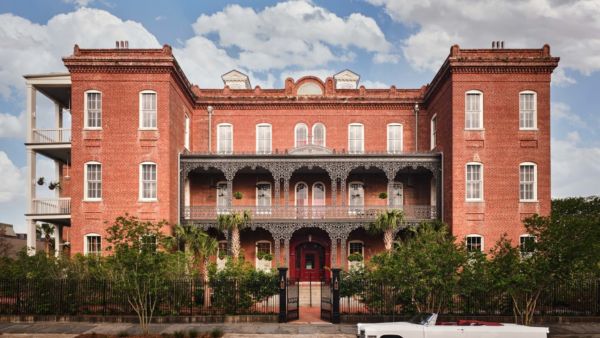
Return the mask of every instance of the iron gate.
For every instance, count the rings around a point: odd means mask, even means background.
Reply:
[[[321,319],[327,321],[332,321],[332,292],[331,285],[330,281],[324,279],[321,284]]]
[[[287,321],[290,321],[299,319],[299,284],[298,280],[288,279],[287,283],[287,287],[286,298],[287,298],[286,315]]]

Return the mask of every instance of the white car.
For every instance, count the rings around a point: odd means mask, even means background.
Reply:
[[[474,320],[461,320],[457,322],[437,322],[438,315],[434,313],[416,314],[410,321],[406,322],[372,323],[361,323],[357,324],[358,338],[436,338],[440,337],[449,338],[459,337],[472,338],[546,338],[550,330],[545,327],[531,327],[520,325],[504,323],[485,322]]]

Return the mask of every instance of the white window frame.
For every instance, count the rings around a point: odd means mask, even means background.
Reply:
[[[402,182],[397,181],[393,181],[391,187],[390,186],[391,190],[388,193],[389,205],[390,207],[396,209],[403,210],[404,202],[404,186]],[[393,201],[395,200],[394,191],[397,187],[401,192],[400,198],[402,203],[399,205],[394,205]]]
[[[365,135],[364,124],[360,123],[350,123],[347,130],[348,134],[348,153],[351,154],[363,154],[365,150],[364,143],[365,139]],[[351,133],[350,132],[351,128],[355,126],[357,126],[361,127],[361,131],[362,137],[360,140],[360,149],[358,150],[352,150],[351,143],[352,145],[352,141],[350,138]]]
[[[347,195],[348,202],[347,204],[349,209],[348,210],[349,214],[355,214],[363,211],[365,207],[365,193],[364,182],[360,181],[352,181],[348,183],[347,187],[347,191],[348,197]],[[360,184],[362,187],[362,205],[356,206],[351,205],[352,196],[351,195],[352,190],[351,189],[352,184]]]
[[[103,112],[103,94],[101,91],[95,90],[88,90],[84,92],[84,129],[87,130],[101,130],[102,128]],[[90,127],[89,125],[88,114],[88,94],[92,94],[90,93],[96,94],[100,94],[100,126],[98,127]]]
[[[526,91],[521,91],[519,94],[519,129],[522,130],[537,130],[537,93],[534,91],[528,90],[524,90]],[[521,95],[523,95],[524,94],[532,94],[533,96],[533,126],[531,127],[522,127],[521,121],[522,123],[521,102]]]
[[[272,125],[268,123],[260,123],[255,126],[256,143],[256,153],[259,154],[271,154],[272,152]],[[259,133],[258,131],[260,127],[268,127],[269,133],[269,140],[268,149],[264,151],[260,151],[259,148]]]
[[[93,202],[102,201],[103,192],[102,191],[103,182],[102,175],[103,177],[102,169],[102,165],[100,162],[94,161],[90,161],[85,163],[84,164],[84,201],[89,201]],[[88,165],[100,165],[100,197],[89,197],[88,194]]]
[[[347,245],[347,249],[346,258],[350,256],[350,254],[351,244],[356,243],[362,244],[361,245],[361,251],[362,261],[356,262],[347,261],[348,265],[348,268],[351,269],[360,267],[364,266],[365,256],[365,246],[363,241],[359,240],[350,240]]]
[[[321,146],[326,147],[326,128],[324,124],[320,122],[313,124],[312,129],[312,138],[311,136],[312,144],[315,145],[316,145],[315,138],[315,131],[316,127],[321,126],[323,130],[323,141]]]
[[[523,162],[519,164],[519,198],[520,202],[537,202],[538,200],[537,189],[538,191],[538,181],[537,164],[532,162]],[[531,199],[522,199],[521,196],[521,186],[523,183],[521,180],[521,169],[525,166],[533,166],[533,173],[534,177],[533,184],[533,198]]]
[[[483,130],[484,128],[484,108],[483,104],[484,104],[483,92],[478,90],[470,90],[465,92],[464,100],[465,110],[464,118],[465,120],[465,130]],[[479,94],[480,101],[479,122],[480,122],[479,126],[471,127],[473,126],[467,126],[467,116],[469,112],[467,110],[467,96],[470,94]]]
[[[144,90],[139,92],[139,129],[142,130],[157,130],[158,128],[158,96],[156,91],[152,90]],[[146,94],[154,94],[155,96],[155,106],[156,104],[155,114],[156,126],[154,127],[147,127],[143,126],[144,119],[143,114],[143,95]]]
[[[273,197],[272,192],[272,183],[268,181],[260,181],[256,183],[255,192],[255,197],[256,213],[259,214],[270,214],[273,201],[272,200]],[[258,194],[259,192],[258,185],[268,185],[269,187],[269,205],[264,206],[260,206],[259,203],[259,198]]]
[[[482,163],[478,162],[468,162],[465,166],[465,198],[467,202],[480,202],[484,200],[484,167]],[[480,166],[481,171],[480,173],[481,177],[480,182],[480,197],[478,198],[469,198],[468,195],[468,166],[470,166],[471,165],[476,165]]]
[[[533,238],[533,241],[536,242],[537,240],[536,236],[529,234],[523,234],[519,236],[519,251],[523,257],[527,257],[532,255],[534,251],[528,252],[523,252],[523,243],[522,239],[525,238]]]
[[[467,250],[468,252],[469,243],[468,245],[469,238],[480,238],[481,242],[481,245],[480,252],[485,252],[484,236],[477,234],[470,234],[466,236],[465,237],[465,247]]]
[[[271,242],[272,241],[264,240],[259,240],[255,242],[255,266],[257,270],[264,271],[268,271],[271,269],[272,265],[272,261],[264,260],[258,258],[258,248],[259,244],[268,243],[269,245],[269,254],[273,255],[273,246]]]
[[[390,154],[399,154],[403,152],[403,139],[404,135],[403,130],[403,125],[400,123],[390,123],[388,124],[387,125],[387,152]],[[400,128],[400,149],[398,150],[394,150],[390,149],[390,127],[396,127],[399,126]],[[364,136],[363,134],[363,138],[364,140]]]
[[[191,138],[190,123],[191,123],[189,115],[186,113],[184,117],[184,145],[185,149],[190,150],[190,136]]]
[[[158,200],[158,167],[156,163],[154,162],[142,162],[139,166],[139,201],[146,202],[153,202]],[[143,170],[143,166],[146,165],[152,165],[155,167],[156,175],[156,179],[154,183],[155,183],[156,187],[155,194],[156,192],[156,197],[151,197],[145,198],[144,195],[144,189]]]
[[[312,184],[311,189],[311,202],[312,214],[314,218],[323,218],[325,215],[325,208],[327,204],[327,189],[325,184],[321,181],[317,181]],[[315,205],[315,192],[318,190],[314,187],[320,183],[323,187],[323,204],[321,205]]]
[[[103,255],[102,254],[102,237],[100,234],[94,233],[87,233],[89,234],[84,235],[84,255],[95,254],[96,254],[99,256]],[[88,238],[91,237],[99,237],[100,239],[100,252],[98,253],[93,252],[95,253],[89,251],[88,246]]]
[[[221,185],[225,185],[225,193],[226,195],[228,193],[227,188],[227,182],[225,181],[217,181],[215,187],[215,206],[217,210],[217,214],[226,214],[228,211],[228,207],[229,207],[227,199],[225,199],[224,205],[219,205],[219,186]],[[226,198],[231,198],[234,196],[228,197],[230,196],[225,195]]]
[[[303,184],[306,186],[306,205],[302,205],[301,207],[307,207],[310,205],[309,196],[309,187],[307,183],[303,181],[298,181],[294,186],[294,206],[298,207],[297,202],[297,195],[298,193],[297,189],[298,185]]]
[[[436,148],[437,142],[437,125],[438,123],[437,118],[437,114],[434,114],[431,119],[430,122],[430,150],[432,150]]]
[[[308,145],[309,143],[309,129],[306,123],[297,123],[294,128],[294,147],[296,148]],[[298,145],[298,129],[301,127],[305,128],[306,135],[306,139],[304,145]]]
[[[217,153],[223,155],[228,155],[233,154],[234,148],[234,143],[233,145],[234,137],[234,128],[233,124],[229,123],[220,123],[218,124],[217,125]],[[230,150],[226,152],[221,149],[221,141],[220,143],[221,137],[221,127],[224,126],[229,126],[231,130],[231,148]]]

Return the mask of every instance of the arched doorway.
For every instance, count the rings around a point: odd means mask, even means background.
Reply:
[[[325,279],[329,279],[329,270],[331,266],[331,242],[326,232],[320,229],[310,228],[305,228],[297,231],[292,237],[290,244],[290,278],[302,281],[319,281]]]

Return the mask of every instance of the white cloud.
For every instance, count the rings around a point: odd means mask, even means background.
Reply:
[[[552,74],[552,85],[561,87],[565,87],[576,83],[575,79],[567,75],[564,69],[564,67],[560,66],[555,69],[555,70]]]
[[[587,125],[580,116],[571,110],[570,106],[565,103],[561,102],[551,102],[552,109],[551,114],[553,125],[566,124],[572,126],[572,127],[585,128],[587,127]],[[553,123],[557,121],[559,123]]]
[[[198,36],[216,35],[219,48],[233,48],[239,52],[236,58],[238,66],[259,71],[277,70],[292,66],[306,68],[323,65],[331,61],[352,60],[354,55],[350,48],[356,48],[387,56],[378,56],[381,60],[386,57],[391,60],[393,55],[387,54],[392,47],[375,21],[371,18],[355,12],[344,18],[315,5],[308,1],[289,1],[280,3],[257,12],[252,8],[235,5],[228,6],[222,11],[209,15],[201,15],[193,25],[194,30]]]
[[[25,133],[25,129],[24,125],[25,123],[24,114],[22,113],[18,116],[10,114],[0,113],[0,138],[19,138],[23,137]]]
[[[390,87],[390,85],[388,85],[382,82],[378,81],[365,80],[360,82],[359,85],[363,85],[368,89],[389,89]]]
[[[22,198],[25,193],[25,181],[24,176],[25,168],[17,168],[4,151],[0,151],[0,171],[3,175],[0,175],[0,185],[3,189],[0,189],[0,203],[11,202],[18,198]]]
[[[22,90],[24,82],[22,75],[26,74],[59,71],[65,70],[60,57],[71,54],[74,43],[84,48],[113,48],[115,40],[128,40],[131,47],[138,48],[160,47],[159,41],[139,23],[131,21],[124,21],[105,11],[96,9],[81,8],[73,12],[54,16],[44,25],[39,25],[21,17],[10,14],[0,14],[0,74],[0,95],[6,98],[11,95],[11,90]]]
[[[596,179],[600,176],[600,147],[582,144],[578,132],[568,133],[567,139],[552,139],[552,193],[553,197],[583,196],[596,195],[600,194],[600,180]]]
[[[63,2],[73,4],[77,6],[78,7],[85,7],[95,1],[93,0],[63,0]]]
[[[376,53],[373,58],[373,62],[377,64],[388,63],[390,63],[395,64],[399,62],[401,58],[400,55],[391,53]]]
[[[280,78],[282,83],[288,78],[292,78],[296,81],[305,76],[315,76],[319,78],[323,81],[325,81],[327,77],[332,77],[336,72],[332,70],[328,69],[321,68],[319,69],[307,69],[291,71],[284,70],[281,74]]]
[[[403,50],[405,58],[417,69],[437,70],[440,64],[448,54],[450,45],[456,43],[466,48],[490,47],[491,41],[504,40],[507,48],[528,47],[541,47],[545,42],[552,46],[552,53],[561,57],[562,67],[578,70],[585,75],[600,69],[600,3],[596,0],[576,0],[566,1],[544,0],[526,0],[496,1],[490,0],[474,2],[469,0],[367,0],[372,4],[383,7],[392,19],[410,25],[416,26],[416,32],[404,41]],[[559,76],[558,81],[567,80]]]

